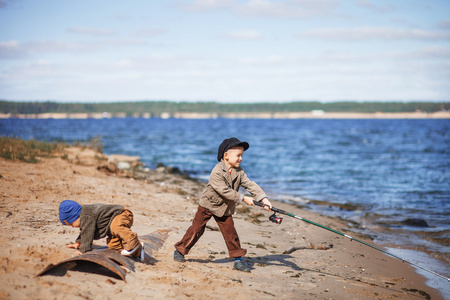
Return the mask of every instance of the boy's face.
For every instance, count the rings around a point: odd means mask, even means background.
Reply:
[[[241,162],[243,158],[244,148],[239,146],[238,147],[234,147],[225,152],[224,156],[224,160],[232,167],[239,167]]]
[[[69,225],[75,228],[80,228],[80,218],[77,219],[73,222],[70,224],[66,221],[64,221],[66,225]]]

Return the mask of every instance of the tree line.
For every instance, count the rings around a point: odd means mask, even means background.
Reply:
[[[348,101],[323,103],[311,101],[312,102],[266,103],[229,103],[207,102],[182,102],[160,101],[120,102],[98,103],[77,103],[41,102],[24,102],[0,101],[0,113],[7,114],[29,114],[52,113],[125,113],[130,116],[137,113],[149,113],[153,115],[164,113],[191,112],[204,113],[227,113],[244,112],[265,113],[269,112],[273,113],[278,112],[309,112],[315,110],[322,110],[326,112],[358,112],[363,113],[386,112],[413,112],[417,111],[430,112],[434,112],[446,110],[450,110],[450,102],[354,102]]]

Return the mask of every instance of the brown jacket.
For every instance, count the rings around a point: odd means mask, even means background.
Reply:
[[[203,193],[199,203],[202,207],[206,208],[218,217],[234,215],[236,205],[240,203],[245,195],[239,192],[239,187],[243,187],[252,194],[256,201],[259,201],[266,197],[264,191],[254,182],[249,179],[242,168],[233,168],[232,173],[230,174],[224,161],[223,160],[214,167],[211,173],[207,187]]]

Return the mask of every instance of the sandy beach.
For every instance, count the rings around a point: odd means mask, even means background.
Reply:
[[[59,157],[42,159],[37,165],[0,159],[0,224],[2,229],[0,236],[0,299],[234,299],[443,299],[439,292],[427,286],[424,279],[409,265],[361,244],[293,218],[285,217],[281,225],[271,223],[268,219],[270,213],[257,207],[240,206],[234,220],[242,244],[248,251],[246,259],[252,270],[251,274],[232,270],[233,262],[228,258],[225,244],[214,220],[210,221],[204,235],[186,258],[188,262],[180,263],[173,261],[174,245],[189,227],[205,184],[168,172],[166,168],[148,171],[144,180],[141,174],[112,168],[128,158],[119,156],[106,156],[88,149],[70,148]],[[136,269],[127,273],[125,282],[118,278],[92,272],[69,270],[63,275],[35,276],[50,264],[55,264],[74,256],[74,250],[64,247],[77,237],[78,229],[62,225],[58,218],[58,205],[64,199],[76,200],[82,204],[102,203],[123,205],[133,211],[135,218],[133,229],[141,236],[162,229],[169,230],[169,235],[163,246],[154,256],[151,264],[135,263]],[[288,204],[272,201],[274,206],[326,226],[340,231],[372,244],[371,240],[357,233],[349,232],[344,221],[324,216]],[[94,245],[101,247],[106,245],[105,240],[97,240]],[[297,250],[284,254],[294,246]]]

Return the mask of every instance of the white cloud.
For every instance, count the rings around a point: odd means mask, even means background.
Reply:
[[[261,17],[288,18],[298,18],[311,17],[319,15],[327,14],[337,7],[338,3],[334,0],[290,0],[282,1],[260,0],[251,0],[244,4],[241,4],[232,0],[196,0],[190,4],[184,4],[180,7],[187,11],[208,11],[226,8],[239,15]]]
[[[15,40],[11,40],[11,41],[0,42],[0,60],[3,59],[14,59],[22,57],[25,53],[21,51],[19,42]]]
[[[373,11],[380,12],[392,12],[396,10],[396,8],[392,5],[379,5],[375,4],[371,1],[365,0],[361,0],[355,3],[358,4],[356,5],[367,8]]]
[[[180,5],[181,8],[188,11],[208,11],[225,8],[229,8],[235,6],[236,2],[232,0],[194,0],[193,3]]]
[[[248,3],[239,7],[236,7],[235,11],[240,14],[251,16],[273,17],[280,18],[298,18],[311,17],[326,14],[332,11],[337,5],[336,1],[330,0],[296,0],[280,1],[258,0],[250,0]]]
[[[262,38],[263,36],[261,33],[255,30],[243,30],[239,31],[231,31],[226,33],[222,35],[223,37],[231,39],[244,40],[258,40]]]
[[[84,42],[64,41],[40,40],[23,43],[13,40],[15,41],[0,42],[0,59],[21,58],[38,53],[43,54],[52,53],[62,53],[66,52],[80,54],[80,52],[93,52],[102,50],[111,46],[117,47],[138,46],[146,45],[145,41],[138,39],[122,39],[120,40],[105,40],[93,42]]]
[[[92,46],[80,43],[73,42],[55,41],[42,40],[40,41],[35,41],[24,43],[20,43],[17,41],[12,41],[4,42],[0,43],[0,59],[19,58],[27,57],[34,53],[44,53],[67,52],[73,52],[84,51],[92,48]]]
[[[291,66],[296,63],[297,63],[298,59],[293,59],[284,57],[277,55],[269,55],[271,56],[255,57],[256,56],[239,58],[234,62],[234,64],[239,65],[245,65],[259,67],[274,67],[272,66],[278,67],[287,65],[291,65]]]
[[[18,41],[14,40],[10,41],[2,42],[0,42],[0,48],[17,48],[18,44],[19,45]]]
[[[71,33],[83,34],[97,36],[106,36],[115,35],[116,33],[115,31],[107,29],[86,28],[84,27],[77,27],[75,28],[68,28],[67,31]]]
[[[441,20],[443,21],[439,22],[438,26],[440,27],[438,28],[446,29],[450,29],[450,20]]]
[[[422,50],[412,52],[409,56],[413,58],[421,58],[421,59],[425,58],[440,59],[450,59],[450,48],[448,47],[435,46],[431,46],[421,49]]]
[[[132,33],[133,36],[146,37],[153,37],[164,33],[167,31],[160,29],[146,28],[142,28],[134,31]]]
[[[351,40],[385,39],[390,40],[402,39],[423,40],[450,40],[450,33],[439,31],[429,31],[417,29],[402,29],[379,27],[363,27],[359,28],[332,28],[320,29],[306,30],[297,34],[298,37],[304,37],[326,39]]]

